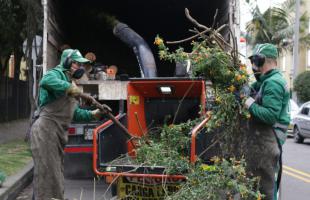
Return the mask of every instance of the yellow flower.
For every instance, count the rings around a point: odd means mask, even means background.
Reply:
[[[231,92],[234,92],[236,89],[234,85],[232,85],[227,89]]]
[[[243,78],[242,77],[241,75],[237,75],[235,79],[238,81],[239,81]]]
[[[246,114],[246,118],[249,119],[251,118],[251,114]]]
[[[154,44],[158,46],[163,44],[163,41],[160,37],[156,37],[154,43]]]
[[[240,65],[240,70],[242,71],[246,71],[247,67],[246,69],[246,65]]]
[[[217,96],[215,100],[217,104],[218,103],[221,103],[222,102],[221,97]]]
[[[215,156],[210,159],[210,160],[216,164],[219,164],[221,160],[219,157]]]
[[[261,195],[259,194],[257,198],[257,200],[261,200]]]

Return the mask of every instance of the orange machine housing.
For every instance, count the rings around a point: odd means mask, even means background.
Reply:
[[[137,79],[129,82],[127,88],[128,92],[127,101],[127,118],[128,129],[130,133],[136,136],[142,136],[148,132],[148,128],[151,124],[147,124],[146,115],[151,111],[146,109],[146,99],[158,99],[162,101],[166,101],[170,99],[176,99],[179,104],[178,106],[182,107],[182,102],[185,99],[200,99],[200,114],[205,115],[205,82],[202,80],[192,80],[184,79],[186,80],[174,79],[167,79],[141,80]],[[160,91],[160,87],[167,87],[171,88],[171,93],[167,94]],[[128,148],[128,152],[133,152],[133,147],[129,142]],[[158,107],[159,110],[153,110],[153,112],[160,112],[161,107]],[[175,113],[177,115],[179,114]]]
[[[205,81],[200,79],[160,78],[154,79],[130,79],[130,80],[127,86],[127,127],[129,132],[133,135],[140,137],[148,133],[149,129],[153,126],[163,125],[163,123],[179,123],[199,117],[199,115],[205,115],[206,94]],[[103,155],[104,152],[100,150],[100,135],[105,133],[101,131],[113,123],[110,121],[107,122],[96,128],[93,135],[93,167],[94,171],[97,175],[115,177],[123,176],[130,177],[138,177],[161,178],[167,177],[179,179],[185,179],[184,175],[170,175],[159,173],[152,173],[146,174],[138,171],[134,172],[122,171],[123,167],[121,166],[115,166],[115,170],[109,171],[104,169],[113,169],[113,166],[101,162],[99,157]],[[195,141],[197,133],[209,119],[207,119],[193,129],[192,138],[192,142],[190,160],[193,163],[196,159]],[[127,142],[127,153],[134,157],[135,155],[135,150],[131,142]],[[161,87],[170,88],[170,92],[161,92]],[[170,119],[166,121],[162,119],[165,118],[166,114],[172,115]],[[113,136],[113,133],[108,137]],[[117,145],[112,146],[117,148]]]

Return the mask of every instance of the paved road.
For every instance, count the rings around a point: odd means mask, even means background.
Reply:
[[[304,144],[300,144],[294,143],[293,138],[288,138],[283,148],[284,153],[283,156],[283,170],[282,189],[281,193],[282,197],[281,200],[310,200],[310,140],[305,140]]]
[[[29,126],[29,119],[21,119],[17,120],[3,123],[0,123],[0,145],[3,143],[9,142],[9,141],[17,139],[24,139],[26,132]]]
[[[310,200],[310,140],[305,140],[304,144],[297,144],[293,142],[293,139],[289,138],[284,146],[283,164],[284,163],[282,184],[281,187],[281,200]],[[94,188],[94,180],[87,179],[83,180],[66,180],[66,184],[65,197],[71,200],[76,200],[80,199],[85,200],[93,200],[94,194],[95,192],[95,200],[106,200],[111,199],[110,192],[111,191],[107,191],[108,185],[102,180],[96,183]],[[30,196],[32,192],[31,188],[28,187],[20,196],[17,200],[31,200]]]
[[[65,180],[65,198],[72,200],[76,199],[77,200],[110,200],[111,198],[111,193],[110,189],[104,180],[97,181],[96,180],[94,185],[94,180],[89,179],[85,179],[83,180]]]
[[[109,187],[103,180],[95,181],[94,185],[94,180],[90,179],[84,179],[82,180],[65,180],[65,199],[68,200],[110,200],[111,198],[111,192]],[[17,200],[32,200],[32,185],[30,185],[21,192],[17,198]]]

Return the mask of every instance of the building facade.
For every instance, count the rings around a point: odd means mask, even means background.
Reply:
[[[283,50],[280,54],[278,61],[278,66],[279,68],[283,73],[287,81],[290,88],[293,88],[293,83],[294,79],[293,74],[293,51],[287,50]],[[296,76],[305,71],[310,71],[310,48],[307,48],[302,45],[300,41],[299,43],[299,51],[298,56],[299,62],[296,71]],[[303,13],[307,12],[309,17],[310,5],[310,1],[306,0],[308,1],[303,1],[303,3],[300,8],[301,12],[302,13]],[[306,33],[310,34],[310,21],[308,17],[308,25]]]

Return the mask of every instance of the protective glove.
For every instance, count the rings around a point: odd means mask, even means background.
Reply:
[[[246,99],[244,104],[245,108],[249,109],[251,106],[255,101],[255,99],[251,97],[247,97],[247,99]]]
[[[92,116],[96,119],[98,120],[101,119],[102,116],[110,112],[112,112],[112,109],[108,106],[106,104],[102,104],[103,108],[103,110],[97,109],[96,109],[92,111],[91,112]]]
[[[94,118],[98,120],[100,120],[103,114],[100,109],[94,109],[96,110],[92,110],[91,113],[91,114],[93,117]]]
[[[251,94],[251,87],[250,87],[247,85],[243,85],[243,86],[240,91],[240,98],[242,99],[250,96]]]
[[[242,103],[242,99],[249,97],[251,93],[251,88],[247,85],[243,85],[241,89],[242,90],[236,91],[233,93],[235,97],[235,98],[240,104]]]
[[[80,88],[74,84],[70,84],[72,85],[66,90],[67,95],[69,96],[76,97],[80,96],[81,93],[82,95],[82,92]]]

